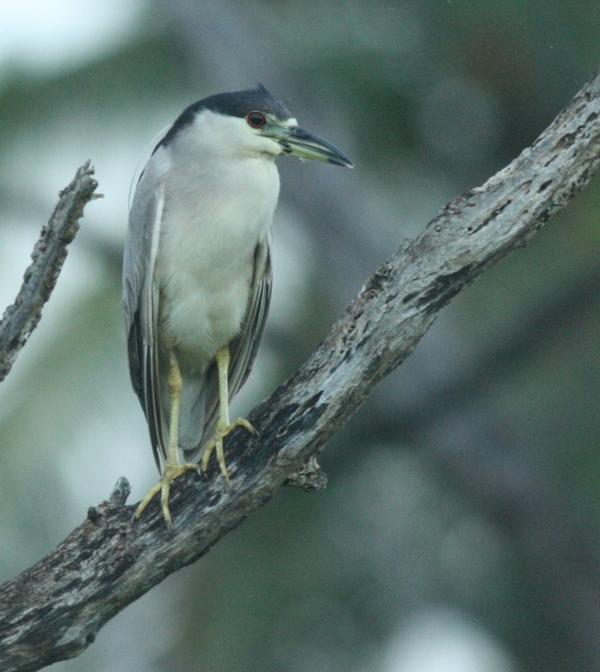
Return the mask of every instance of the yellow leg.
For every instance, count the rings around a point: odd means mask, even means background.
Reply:
[[[219,418],[214,436],[203,452],[201,463],[202,471],[206,472],[212,452],[215,451],[220,470],[225,479],[229,482],[229,475],[224,456],[223,439],[237,427],[242,427],[252,433],[257,434],[256,430],[246,419],[238,418],[234,423],[230,423],[229,408],[228,373],[230,358],[229,348],[226,346],[217,352],[216,358],[218,377],[219,403]]]
[[[198,465],[187,463],[181,464],[179,460],[178,441],[178,434],[182,385],[182,380],[176,357],[171,352],[168,384],[169,384],[171,407],[170,411],[169,442],[167,450],[167,458],[160,481],[151,489],[138,506],[135,513],[135,519],[139,518],[150,502],[160,491],[161,495],[161,506],[164,519],[168,526],[173,525],[169,507],[169,498],[171,483],[177,478],[187,471],[192,470],[199,471]]]

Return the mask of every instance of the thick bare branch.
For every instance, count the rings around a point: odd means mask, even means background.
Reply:
[[[67,247],[75,236],[79,228],[78,220],[82,216],[84,207],[89,201],[96,197],[95,192],[98,183],[93,178],[94,171],[89,161],[79,168],[73,180],[60,194],[59,201],[47,225],[44,226],[32,252],[32,262],[25,272],[23,283],[14,303],[6,309],[0,324],[0,382],[4,379],[9,372],[18,354],[39,322],[43,306],[49,298],[58,278],[67,253]]]
[[[228,489],[214,472],[209,481],[199,481],[192,475],[179,479],[172,500],[175,529],[167,530],[156,505],[152,505],[140,523],[132,523],[132,507],[124,504],[127,490],[122,483],[115,497],[88,512],[88,517],[55,551],[0,589],[0,657],[3,671],[38,669],[52,662],[77,655],[86,648],[106,621],[171,573],[201,557],[220,538],[270,498],[286,480],[300,481],[303,467],[356,410],[375,384],[408,356],[446,303],[484,270],[521,245],[588,183],[600,160],[600,74],[583,89],[532,146],[482,186],[451,201],[416,240],[406,243],[377,270],[310,359],[249,417],[261,434],[258,440],[236,431],[227,445],[233,481]]]
[[[495,385],[527,364],[543,346],[560,334],[565,336],[574,331],[583,316],[598,308],[600,300],[600,262],[580,269],[578,273],[546,296],[541,298],[536,306],[528,307],[527,313],[520,318],[512,321],[511,330],[498,337],[479,351],[473,349],[461,363],[459,369],[446,379],[436,380],[410,399],[405,399],[401,408],[392,409],[388,407],[376,409],[369,416],[361,431],[369,435],[376,427],[379,438],[392,440],[399,438],[399,433],[415,435],[428,429],[455,413],[459,413],[481,398],[491,384]]]

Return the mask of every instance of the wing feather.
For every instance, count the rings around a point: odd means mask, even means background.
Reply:
[[[123,267],[123,299],[128,348],[129,365],[132,384],[142,406],[148,423],[153,451],[158,466],[161,456],[166,454],[166,440],[168,430],[161,407],[161,383],[158,340],[159,293],[155,280],[155,271],[164,201],[164,190],[161,180],[144,172],[137,186],[131,207]]]
[[[154,457],[159,468],[166,457],[168,440],[168,393],[158,331],[160,292],[155,279],[155,273],[164,203],[164,185],[159,172],[153,164],[154,156],[146,166],[137,184],[131,206],[123,269],[123,298],[131,380],[147,419]],[[253,274],[247,309],[240,333],[230,344],[229,395],[230,399],[240,390],[250,373],[262,339],[271,298],[272,276],[270,253],[271,240],[269,231],[258,243],[254,252]],[[199,452],[212,436],[218,417],[219,408],[218,379],[214,361],[201,379],[197,390],[198,400],[204,399],[204,423],[196,430],[200,435],[194,447],[184,451],[187,459],[195,459]]]
[[[232,399],[246,381],[251,371],[262,340],[270,303],[272,286],[271,247],[271,234],[269,233],[255,247],[253,274],[247,310],[240,334],[230,343],[229,398]],[[218,419],[219,407],[218,380],[216,365],[213,361],[206,374],[206,408],[204,428],[200,445],[193,451],[194,455],[211,439]]]

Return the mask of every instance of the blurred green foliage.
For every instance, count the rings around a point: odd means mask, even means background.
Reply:
[[[188,103],[211,93],[264,82],[314,129],[347,149],[358,165],[350,177],[286,165],[275,235],[279,258],[293,259],[300,248],[307,256],[276,268],[275,283],[293,294],[275,299],[261,361],[243,403],[254,404],[284,378],[325,334],[328,325],[378,261],[423,226],[449,198],[484,181],[530,144],[597,67],[600,4],[586,0],[573,4],[550,1],[317,3],[313,2],[192,3],[151,1],[128,43],[51,76],[15,68],[0,81],[0,204],[4,222],[0,250],[7,302],[17,286],[37,229],[53,207],[54,196],[85,158],[93,158],[105,202],[92,204],[42,323],[2,388],[0,489],[3,578],[9,578],[50,550],[125,473],[139,497],[155,477],[144,423],[128,382],[119,301],[119,256],[125,229],[128,180],[150,139]],[[88,653],[56,670],[170,670],[291,672],[492,670],[572,671],[600,669],[598,573],[600,381],[597,345],[600,328],[598,178],[547,229],[457,298],[400,371],[389,379],[323,454],[330,488],[312,495],[286,490],[194,566],[173,577],[109,623]],[[492,369],[479,366],[516,339],[510,360]],[[459,384],[465,371],[473,371],[470,385],[441,400],[435,393]],[[580,586],[570,603],[566,588]],[[590,613],[573,613],[589,603]]]

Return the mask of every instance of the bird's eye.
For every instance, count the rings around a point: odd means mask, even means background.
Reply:
[[[257,129],[261,128],[266,124],[267,120],[264,114],[254,111],[247,114],[246,120],[248,124],[253,128]]]

